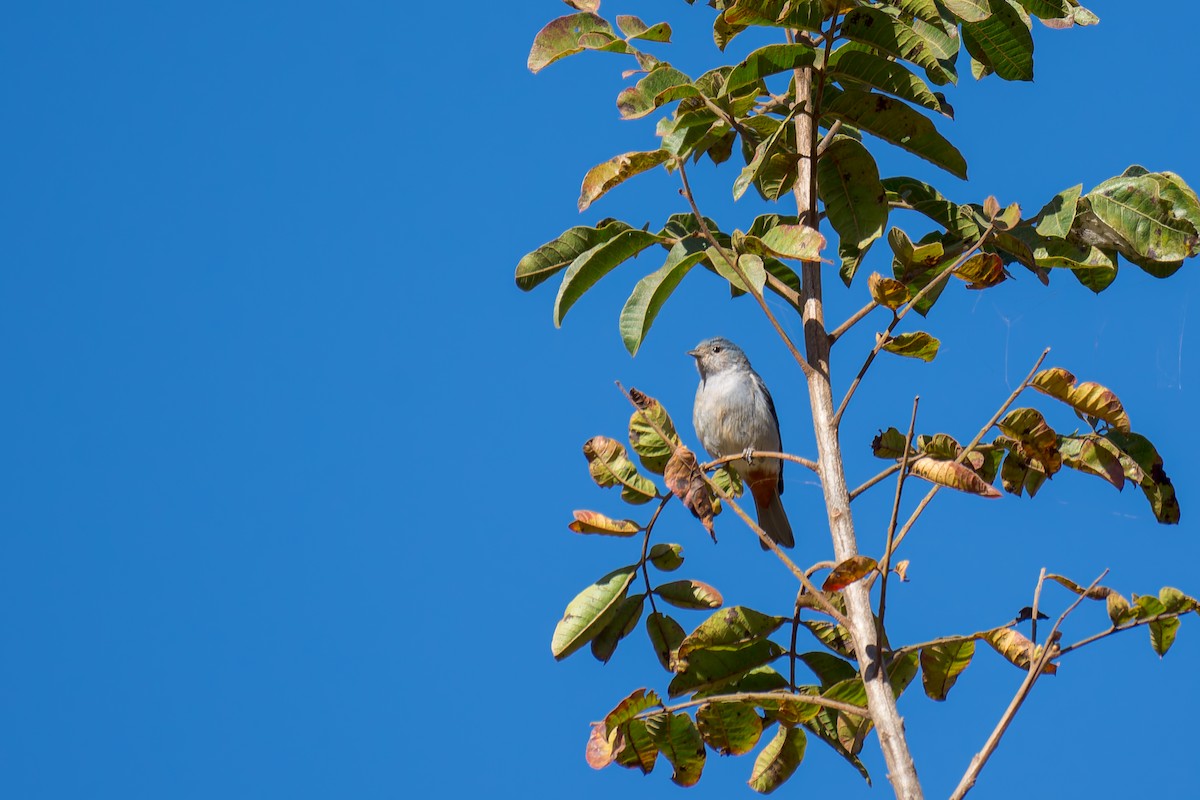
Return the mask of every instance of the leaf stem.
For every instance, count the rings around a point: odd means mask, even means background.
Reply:
[[[886,547],[883,559],[880,563],[881,584],[877,620],[880,639],[883,639],[888,583],[892,553],[894,548],[894,539],[904,484],[908,473],[908,466],[919,402],[919,396],[914,398],[910,422],[905,442],[888,529]]]

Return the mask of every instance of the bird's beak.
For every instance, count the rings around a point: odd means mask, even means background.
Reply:
[[[688,350],[686,353],[694,358],[700,358],[702,354],[699,349]]]

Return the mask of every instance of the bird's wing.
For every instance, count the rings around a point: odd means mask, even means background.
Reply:
[[[765,399],[773,421],[780,443],[780,452],[784,452],[778,417],[773,399],[763,379],[755,372],[751,369],[751,374],[756,387],[760,389]],[[782,462],[779,473],[778,490],[779,494],[783,493],[784,488]]]

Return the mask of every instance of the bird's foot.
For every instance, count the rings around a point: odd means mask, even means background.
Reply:
[[[746,447],[742,454],[743,459],[749,464],[753,463],[753,455],[754,449],[751,447]]]

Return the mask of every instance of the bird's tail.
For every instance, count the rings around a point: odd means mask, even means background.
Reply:
[[[794,536],[777,488],[778,475],[773,475],[770,480],[752,481],[750,486],[756,510],[759,525],[770,538],[779,546],[789,548],[794,546]],[[769,549],[766,544],[760,542],[764,550]]]

